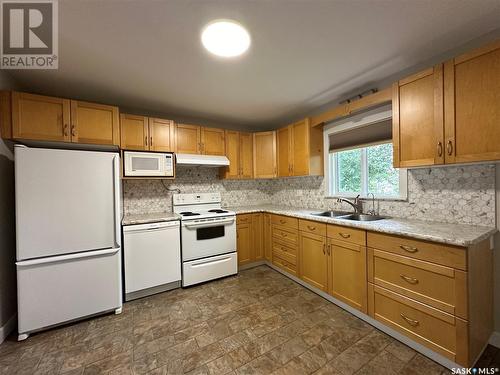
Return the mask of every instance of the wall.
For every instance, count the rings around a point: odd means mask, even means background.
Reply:
[[[6,330],[2,329],[6,324],[16,313],[16,288],[15,265],[15,217],[14,194],[14,169],[13,154],[2,139],[0,137],[0,245],[0,343]],[[8,75],[4,72],[0,70],[0,89],[5,89],[14,88],[14,83]]]
[[[500,233],[497,233],[495,237],[494,265],[494,291],[495,307],[494,311],[495,323],[495,331],[499,333],[499,340],[498,344],[500,345]],[[497,217],[496,226],[500,231],[500,164],[497,164],[496,169],[496,195]]]
[[[379,207],[380,213],[397,217],[491,226],[495,226],[495,167],[488,165],[470,165],[472,166],[416,169],[408,172],[408,201],[381,201]],[[260,180],[219,180],[217,169],[178,167],[175,181],[164,184],[169,188],[179,188],[182,193],[216,191],[221,191],[224,206],[233,206],[269,203],[300,208],[322,209],[339,208],[351,209],[344,202],[342,207],[333,199],[325,198],[325,179],[321,177],[302,177]],[[171,196],[160,181],[129,181],[124,181],[124,214],[133,213],[171,211]]]

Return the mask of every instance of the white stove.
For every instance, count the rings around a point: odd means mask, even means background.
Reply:
[[[202,193],[198,194],[173,194],[173,211],[181,216],[181,240],[183,268],[182,285],[187,286],[237,273],[236,232],[236,216],[234,212],[222,209],[220,193]]]

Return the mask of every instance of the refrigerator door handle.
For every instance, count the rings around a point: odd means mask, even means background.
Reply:
[[[103,249],[102,250],[90,251],[65,255],[42,258],[22,261],[16,262],[16,265],[20,267],[24,267],[37,265],[54,263],[59,262],[70,260],[74,260],[78,259],[109,255],[117,253],[120,249],[118,246],[117,248]]]
[[[115,214],[115,247],[121,247],[121,205],[120,182],[120,178],[119,173],[120,163],[119,156],[115,155],[113,158],[113,168],[114,190],[114,198],[115,200],[114,204]]]

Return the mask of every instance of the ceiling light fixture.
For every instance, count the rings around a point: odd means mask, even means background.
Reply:
[[[241,24],[231,20],[217,20],[209,23],[203,30],[201,36],[201,40],[204,47],[210,52],[218,56],[227,58],[239,56],[249,49],[251,41],[250,35],[248,32]]]

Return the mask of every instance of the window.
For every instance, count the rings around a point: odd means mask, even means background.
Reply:
[[[363,198],[372,192],[377,198],[400,199],[405,199],[407,194],[406,187],[407,174],[405,169],[394,169],[392,166],[392,156],[393,150],[391,142],[386,141],[381,143],[329,153],[329,168],[328,172],[329,180],[329,196],[357,196],[359,193]]]

